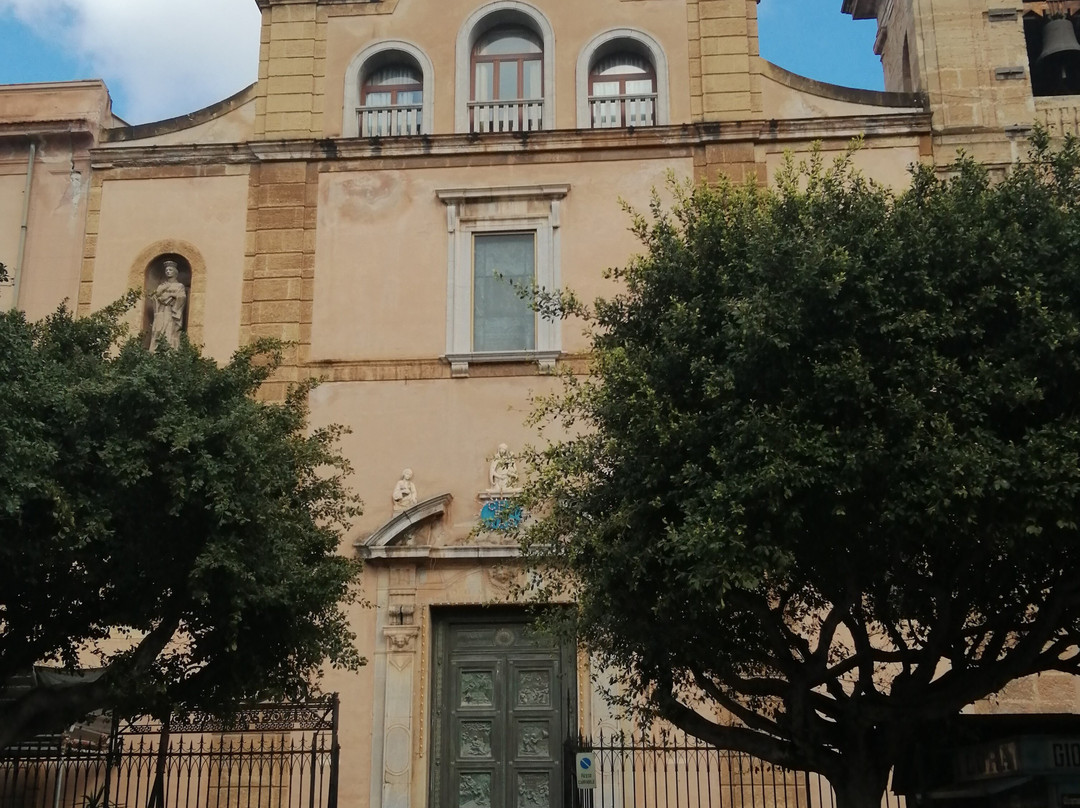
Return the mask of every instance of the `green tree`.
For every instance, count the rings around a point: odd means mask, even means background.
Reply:
[[[38,732],[58,731],[95,709],[115,709],[127,714],[199,707],[221,712],[242,700],[306,696],[313,692],[323,663],[353,668],[361,664],[342,606],[352,599],[359,566],[337,554],[340,533],[360,504],[344,485],[349,466],[335,447],[340,428],[306,429],[308,383],[296,386],[282,404],[259,401],[255,393],[280,362],[280,347],[264,342],[241,350],[222,368],[189,343],[151,353],[125,334],[119,320],[130,299],[86,318],[76,318],[64,308],[36,324],[14,311],[0,315],[0,691],[37,662],[53,662],[71,670],[99,666],[104,674],[62,688],[38,687],[13,701],[0,702],[0,748]]]
[[[613,274],[622,291],[587,308],[570,299],[555,302],[591,319],[593,360],[589,378],[568,378],[562,392],[539,402],[537,421],[563,435],[537,456],[525,503],[539,516],[523,537],[528,558],[542,569],[541,599],[570,595],[577,604],[579,636],[620,678],[623,705],[671,722],[702,739],[792,768],[819,771],[834,784],[842,808],[878,807],[891,767],[927,726],[1029,674],[1080,669],[1080,156],[1076,142],[1052,151],[1040,134],[1028,161],[994,183],[984,168],[962,157],[943,180],[930,167],[914,168],[910,189],[896,194],[861,177],[846,160],[782,170],[773,189],[726,184],[680,188],[672,210],[634,219],[646,252]]]

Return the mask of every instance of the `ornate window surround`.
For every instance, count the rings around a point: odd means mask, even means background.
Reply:
[[[598,51],[610,44],[625,41],[631,43],[649,55],[656,75],[656,125],[665,125],[669,123],[669,78],[666,54],[657,40],[646,32],[631,28],[621,27],[607,30],[593,37],[583,48],[579,55],[576,68],[576,111],[578,128],[592,128],[592,121],[589,104],[589,80],[592,64]]]
[[[350,62],[346,72],[345,80],[343,106],[342,136],[348,138],[360,137],[357,110],[360,106],[361,76],[367,63],[374,57],[389,52],[399,52],[414,60],[419,65],[422,76],[422,134],[433,134],[434,110],[434,69],[432,63],[425,53],[415,44],[402,40],[381,40],[370,44],[357,53]]]
[[[542,65],[542,90],[543,94],[542,127],[546,131],[555,128],[555,39],[554,30],[546,17],[538,8],[521,0],[492,0],[474,11],[465,21],[458,33],[455,56],[455,133],[466,133],[470,131],[469,108],[472,92],[472,50],[479,36],[496,25],[513,23],[526,25],[540,35],[543,44]]]
[[[451,376],[467,377],[469,363],[536,361],[543,368],[552,368],[561,350],[561,327],[559,322],[537,316],[535,350],[519,351],[475,352],[472,346],[472,297],[473,275],[472,257],[473,235],[477,233],[513,232],[534,232],[536,248],[535,282],[539,289],[556,290],[561,286],[560,263],[560,203],[571,187],[566,184],[547,184],[531,186],[445,189],[436,191],[436,196],[446,205],[448,241],[446,360],[451,364]]]

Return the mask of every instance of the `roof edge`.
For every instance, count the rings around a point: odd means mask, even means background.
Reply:
[[[848,87],[815,80],[787,70],[765,59],[761,59],[764,75],[793,89],[824,98],[858,104],[892,108],[916,108],[922,110],[928,109],[928,100],[924,94],[879,91]],[[857,0],[847,0],[847,2],[857,2]]]
[[[141,139],[174,133],[203,124],[230,112],[254,99],[257,82],[253,83],[228,97],[203,108],[180,116],[148,123],[122,126],[104,131],[102,142],[122,142]]]
[[[877,14],[877,10],[878,0],[843,0],[842,13],[849,14],[856,20],[876,18]]]

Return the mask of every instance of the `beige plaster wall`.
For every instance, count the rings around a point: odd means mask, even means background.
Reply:
[[[19,305],[31,319],[38,319],[52,312],[66,299],[71,300],[73,308],[78,294],[79,268],[85,222],[89,166],[85,150],[78,147],[86,138],[57,137],[40,141],[34,162],[23,266],[20,275]],[[0,262],[6,263],[10,275],[14,276],[18,261],[18,247],[25,195],[29,150],[24,143],[18,147],[0,148]],[[13,304],[13,285],[0,288],[0,305],[7,307]]]
[[[0,163],[0,262],[6,265],[10,277],[15,267],[22,214],[26,167],[25,159],[21,161],[2,159]],[[7,309],[12,304],[13,282],[0,283],[0,308]]]
[[[920,153],[920,145],[914,138],[898,137],[899,138],[867,141],[865,145],[854,153],[852,164],[867,176],[895,189],[905,189],[910,183],[909,167],[930,158]],[[777,171],[781,168],[788,153],[798,162],[810,159],[810,150],[807,144],[802,144],[797,148],[779,144],[764,147],[766,164],[770,181],[775,177]],[[821,146],[824,158],[828,164],[845,153],[848,144],[836,140],[823,142]]]
[[[97,309],[118,298],[127,290],[131,273],[148,250],[156,255],[155,244],[187,242],[197,250],[206,266],[205,291],[202,316],[203,342],[207,353],[221,360],[227,359],[239,345],[242,276],[244,264],[248,179],[245,173],[232,176],[128,180],[106,180],[103,185],[91,307]],[[139,277],[144,270],[144,265],[137,268]],[[198,310],[193,307],[190,317],[195,317]]]
[[[383,39],[405,40],[419,47],[433,63],[435,91],[434,106],[434,133],[454,132],[455,78],[455,52],[457,35],[467,17],[484,5],[483,0],[443,0],[434,14],[428,0],[401,0],[391,14],[355,16],[330,16],[327,22],[324,128],[327,136],[341,136],[345,74],[353,57],[368,45]],[[669,69],[670,119],[674,124],[690,120],[690,92],[688,66],[687,20],[684,0],[641,0],[632,3],[621,0],[591,0],[581,3],[533,3],[542,7],[555,33],[555,128],[576,128],[576,65],[580,52],[594,36],[615,27],[631,27],[652,35],[665,50]]]
[[[51,140],[39,150],[34,174],[24,267],[22,275],[19,304],[33,320],[51,313],[63,300],[70,300],[73,308],[78,295],[78,284],[89,188],[90,166],[87,154],[72,153],[70,144]]]
[[[346,609],[350,628],[357,635],[356,646],[367,659],[367,664],[356,672],[339,671],[328,668],[321,683],[322,690],[327,693],[338,692],[342,711],[339,726],[339,742],[341,746],[338,804],[350,808],[369,805],[368,798],[373,744],[383,740],[374,738],[372,733],[375,686],[376,653],[381,644],[376,635],[376,610],[359,602]],[[360,596],[362,601],[372,604],[376,602],[378,587],[378,572],[369,565],[364,571]]]
[[[323,174],[320,183],[311,356],[314,361],[433,358],[446,353],[447,235],[446,207],[435,195],[437,189],[568,183],[571,189],[560,206],[561,281],[589,301],[609,288],[600,276],[605,268],[625,262],[639,247],[629,231],[630,217],[621,209],[620,198],[643,210],[647,208],[651,188],[663,188],[669,170],[682,177],[692,175],[691,158],[581,163],[346,172]],[[586,347],[578,325],[566,324],[563,330],[563,351],[574,352]]]
[[[357,538],[364,538],[392,517],[392,491],[404,468],[412,468],[419,500],[450,492],[454,496],[443,522],[442,544],[462,541],[475,525],[483,504],[476,496],[487,489],[489,462],[501,442],[518,452],[527,443],[538,443],[535,430],[524,423],[532,407],[531,396],[556,389],[558,380],[546,375],[507,377],[335,383],[324,383],[311,393],[312,424],[341,423],[353,431],[342,438],[341,447],[355,469],[350,485],[364,499],[364,514],[357,521],[343,548],[348,553]]]

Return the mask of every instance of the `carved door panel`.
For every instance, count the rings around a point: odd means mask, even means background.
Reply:
[[[432,804],[438,808],[559,808],[562,804],[562,741],[566,734],[566,717],[573,700],[573,650],[562,648],[550,638],[532,631],[526,621],[481,622],[464,619],[437,625],[433,715],[433,739]]]

